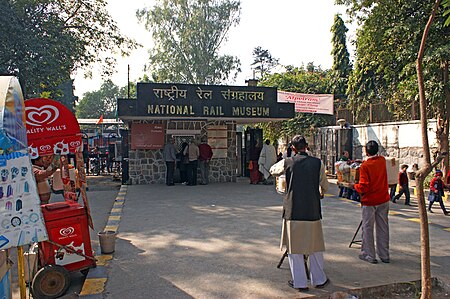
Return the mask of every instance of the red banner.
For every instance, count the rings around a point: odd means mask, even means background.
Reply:
[[[82,148],[82,137],[77,119],[71,111],[61,103],[54,100],[41,98],[33,98],[25,101],[26,126],[27,130],[28,147],[31,158],[53,154],[64,155],[75,152],[77,148]]]

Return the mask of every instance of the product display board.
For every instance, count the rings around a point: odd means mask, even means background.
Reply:
[[[0,199],[0,249],[5,249],[47,240],[48,238],[40,207],[40,202],[35,181],[32,172],[32,167],[28,153],[26,135],[23,97],[20,86],[16,78],[11,76],[0,76]]]

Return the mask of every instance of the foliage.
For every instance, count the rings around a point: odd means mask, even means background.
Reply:
[[[0,5],[0,48],[0,73],[17,73],[28,96],[38,96],[43,92],[50,92],[52,97],[61,92],[60,85],[69,82],[71,74],[76,68],[88,66],[95,62],[102,63],[104,74],[112,74],[115,60],[111,56],[116,53],[125,54],[137,46],[133,41],[121,35],[116,24],[109,14],[106,9],[107,1],[103,0],[1,0]],[[109,53],[102,57],[101,53]]]
[[[137,15],[140,20],[145,23],[146,28],[152,33],[155,46],[150,53],[150,66],[152,73],[156,74],[156,82],[162,82],[167,81],[184,83],[199,84],[209,83],[218,84],[230,78],[236,78],[240,63],[237,57],[226,55],[219,55],[219,50],[226,40],[229,29],[240,22],[240,2],[229,0],[158,0],[153,8],[138,10]]]
[[[346,34],[348,30],[343,21],[340,15],[335,15],[334,23],[330,31],[333,33],[332,42],[333,48],[331,53],[333,58],[333,64],[332,69],[330,73],[330,82],[332,91],[338,104],[343,103],[344,105],[347,97],[346,92],[348,85],[348,79],[351,72],[352,68],[350,61],[349,55],[346,44]]]
[[[121,98],[125,98],[136,99],[137,97],[137,83],[140,82],[138,83],[152,82],[152,80],[147,76],[149,75],[144,74],[144,76],[140,78],[136,81],[130,82],[129,85],[124,86],[120,88],[119,93],[119,97]],[[130,88],[129,97],[128,94],[128,88]]]
[[[99,118],[102,114],[104,118],[116,118],[116,100],[119,96],[119,87],[110,80],[106,80],[101,86],[99,90],[94,91],[83,94],[83,98],[79,103],[76,108],[76,114],[77,118]]]
[[[425,26],[432,7],[428,3],[419,1],[402,2],[385,0],[381,1],[338,1],[351,4],[350,11],[357,16],[357,20],[363,24],[357,33],[357,44],[355,70],[349,80],[349,97],[357,115],[367,110],[370,104],[384,102],[394,115],[395,120],[408,119],[411,106],[417,99],[418,90],[415,63],[419,46],[422,36],[422,30]],[[445,110],[444,89],[448,82],[443,81],[444,73],[449,71],[443,67],[450,56],[450,46],[448,42],[450,35],[450,28],[443,26],[444,22],[441,11],[431,29],[424,58],[424,76],[430,113],[429,117],[433,117]],[[359,118],[360,123],[368,120]]]
[[[443,14],[445,16],[447,16],[447,20],[446,18],[444,25],[446,26],[449,26],[450,24],[450,0],[443,0],[442,3],[443,6],[445,10]]]
[[[254,73],[259,73],[259,78],[263,77],[279,64],[279,59],[272,57],[271,53],[267,50],[263,49],[262,47],[258,46],[259,47],[255,47],[252,53],[254,61],[251,65],[253,67],[252,69],[256,72]]]
[[[278,73],[266,76],[260,83],[261,86],[267,86],[276,87],[280,90],[294,92],[316,94],[330,93],[330,79],[328,75],[329,71],[325,71],[309,62],[307,68],[303,66],[299,68],[290,66],[286,67],[287,71],[283,73]],[[302,134],[308,137],[313,132],[313,128],[323,126],[334,124],[334,116],[310,114],[306,113],[296,113],[295,117],[286,121],[263,123],[256,125],[264,129],[264,137],[273,140],[277,140],[282,136],[289,137],[298,134]]]

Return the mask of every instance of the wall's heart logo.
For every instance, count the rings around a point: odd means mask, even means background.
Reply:
[[[70,143],[70,147],[77,147],[81,145],[81,142],[79,141],[73,141],[71,142]]]
[[[66,227],[68,228],[63,228],[59,231],[61,235],[66,237],[74,233],[74,228],[72,227]]]
[[[55,107],[51,105],[44,105],[39,108],[35,107],[27,107],[25,108],[27,117],[27,124],[31,125],[32,126],[41,126],[44,124],[50,124],[56,120],[59,116],[59,110]]]
[[[51,145],[43,145],[38,148],[42,151],[46,151],[51,150]]]

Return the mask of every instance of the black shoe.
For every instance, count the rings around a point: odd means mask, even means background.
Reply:
[[[290,280],[288,281],[288,285],[292,288],[296,289],[300,291],[309,291],[309,288],[308,287],[300,288],[295,288],[293,284],[293,282],[294,281]]]
[[[314,287],[320,289],[323,288],[330,282],[328,278],[327,278],[325,282],[319,285],[317,285]]]
[[[431,213],[435,213],[430,209],[427,210]]]
[[[383,263],[390,263],[390,259],[386,259],[380,258]]]
[[[447,211],[444,212],[445,215],[449,215],[450,213]]]
[[[413,206],[409,203],[405,203],[405,205],[409,206]]]

